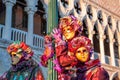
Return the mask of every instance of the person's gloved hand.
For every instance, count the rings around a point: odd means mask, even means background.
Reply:
[[[53,32],[51,34],[55,39],[55,41],[56,43],[62,40],[61,32],[60,29],[55,28],[54,30],[53,28]]]
[[[47,47],[50,46],[48,47],[52,46],[52,37],[50,35],[46,35],[44,38],[45,42],[44,45],[45,43],[45,47]]]

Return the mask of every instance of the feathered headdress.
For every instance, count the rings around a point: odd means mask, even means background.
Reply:
[[[20,41],[16,42],[15,42],[9,45],[7,48],[8,53],[11,54],[11,52],[16,52],[16,54],[19,54],[24,55],[22,56],[26,59],[29,59],[32,55],[33,57],[33,52],[31,48],[26,44],[23,42],[18,42]]]

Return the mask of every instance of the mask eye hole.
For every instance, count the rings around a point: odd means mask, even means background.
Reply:
[[[77,53],[80,53],[82,51],[78,50]]]
[[[11,57],[15,57],[17,55],[15,54],[10,54]]]
[[[11,57],[15,57],[16,56],[16,52],[11,52],[10,55]]]
[[[14,58],[16,55],[17,54],[13,54]]]
[[[85,50],[83,50],[83,52],[88,52]]]

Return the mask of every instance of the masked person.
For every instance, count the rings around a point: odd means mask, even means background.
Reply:
[[[69,44],[70,50],[71,52],[75,53],[76,59],[77,57],[78,62],[76,66],[76,75],[78,75],[71,80],[109,80],[109,76],[106,70],[103,68],[101,66],[99,59],[91,60],[90,58],[93,52],[93,48],[91,42],[92,41],[88,38],[84,36],[80,36],[80,37],[75,38],[72,40],[70,46]]]
[[[52,38],[49,34],[49,38],[47,37],[45,37],[45,49],[43,54],[41,58],[41,63],[45,66],[47,63],[48,59],[52,58],[51,57],[47,55],[49,54],[49,55],[53,54],[53,52],[57,53],[56,54],[56,59],[52,62],[55,64],[54,68],[57,72],[58,70],[58,80],[70,80],[72,75],[71,70],[69,73],[69,70],[72,66],[72,68],[76,65],[77,61],[76,57],[75,57],[74,53],[73,53],[69,51],[69,47],[68,46],[70,42],[71,42],[73,38],[80,36],[82,31],[82,23],[75,17],[71,15],[69,16],[67,16],[60,19],[59,23],[59,27],[52,30],[54,31],[50,34],[52,34]],[[55,46],[52,45],[53,41],[54,42]],[[53,51],[53,47],[54,49],[55,51]],[[52,39],[53,36],[53,40]]]
[[[0,80],[44,80],[42,73],[38,64],[32,59],[33,53],[33,52],[29,46],[23,42],[15,42],[13,43],[7,47],[7,50],[9,54],[11,57],[12,66],[4,75],[0,77]]]
[[[82,25],[80,21],[75,17],[71,15],[69,16],[67,16],[60,19],[58,30],[57,28],[53,29],[53,32],[51,37],[51,35],[46,35],[44,39],[45,39],[45,49],[43,54],[41,58],[41,61],[44,66],[46,66],[48,59],[52,57],[50,56],[53,55],[54,51],[53,52],[53,47],[52,42],[53,42],[52,35],[53,36],[55,42],[56,52],[57,50],[56,55],[58,56],[62,55],[63,53],[61,54],[61,52],[65,49],[66,51],[65,52],[69,51],[67,49],[67,44],[75,37],[80,36],[80,35],[82,31]],[[61,65],[65,66],[64,65],[64,62],[63,65],[61,61]],[[72,55],[72,53],[69,53],[69,55]],[[65,65],[67,65],[66,63]],[[58,47],[60,48],[57,48]]]
[[[91,42],[87,37],[81,36],[82,30],[83,30],[82,23],[75,17],[71,15],[66,17],[61,18],[59,23],[59,27],[58,29],[54,29],[52,34],[55,39],[55,50],[57,59],[54,61],[52,61],[56,64],[55,69],[56,70],[58,71],[58,80],[109,80],[109,76],[108,73],[103,69],[105,68],[100,67],[100,63],[98,59],[94,60],[90,60],[90,57],[93,51]],[[84,54],[85,56],[82,55]],[[97,78],[96,76],[97,74]]]

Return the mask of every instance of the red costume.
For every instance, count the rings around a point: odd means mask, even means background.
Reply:
[[[41,63],[45,66],[47,63],[48,59],[52,58],[51,57],[46,55],[47,54],[51,55],[53,50],[53,47],[55,48],[56,58],[57,59],[52,62],[55,64],[54,68],[58,73],[58,80],[109,80],[109,77],[107,72],[101,67],[100,68],[100,63],[98,59],[96,60],[90,60],[90,57],[93,52],[93,48],[92,48],[90,39],[89,39],[86,37],[80,35],[82,31],[82,25],[80,21],[76,18],[73,16],[68,16],[60,19],[59,27],[58,29],[54,29],[52,34],[54,39],[55,45],[55,46],[52,46],[52,42],[50,38],[49,41],[46,41],[46,38],[45,41],[45,42],[49,42],[46,44],[44,53],[42,57],[41,58]],[[48,53],[46,53],[47,51],[47,47],[51,49]],[[84,54],[84,56],[81,55]]]
[[[83,36],[79,37],[77,37],[72,40],[69,42],[68,43],[69,46],[67,47],[71,47],[67,50],[66,51],[66,47],[63,45],[56,46],[56,50],[57,58],[59,62],[61,67],[62,67],[63,71],[58,75],[59,79],[57,80],[109,80],[109,76],[107,72],[104,68],[101,67],[100,62],[98,59],[94,60],[90,60],[90,59],[86,62],[85,63],[81,62],[78,59],[77,61],[75,56],[71,56],[67,55],[67,54],[68,50],[72,51],[75,52],[77,48],[81,46],[85,46],[89,51],[89,53],[91,56],[90,52],[92,52],[92,47],[90,47],[91,43],[89,39]],[[68,69],[66,68],[71,66],[71,69],[69,67]],[[72,47],[70,46],[74,46]]]
[[[75,76],[73,80],[109,80],[109,76],[107,72],[104,68],[102,68],[98,59],[94,60],[91,60],[83,64],[80,63],[79,67],[77,67],[77,71],[76,72],[77,76],[76,78]]]

